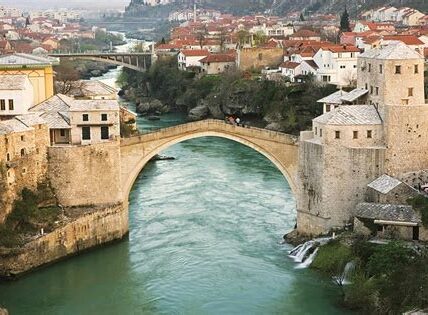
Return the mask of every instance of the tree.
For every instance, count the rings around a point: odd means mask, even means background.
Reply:
[[[300,21],[305,21],[305,19],[303,13],[301,13],[300,16],[299,20],[300,18]]]
[[[351,31],[349,17],[349,15],[346,8],[345,9],[341,16],[340,25],[340,30],[343,32],[347,32]]]
[[[78,71],[73,63],[69,61],[62,61],[59,66],[55,67],[56,77],[56,93],[66,94],[70,93],[72,90],[76,89],[81,88],[80,75],[79,71]]]

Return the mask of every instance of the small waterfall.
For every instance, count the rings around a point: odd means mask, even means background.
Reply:
[[[305,261],[301,263],[294,268],[298,269],[303,269],[309,267],[315,258],[319,249],[319,247],[316,247],[314,251],[304,260]]]
[[[319,250],[319,246],[327,243],[331,238],[319,238],[317,239],[311,240],[301,244],[289,251],[289,257],[293,259],[295,262],[299,263],[295,268],[299,269],[303,269],[309,267],[314,260]]]
[[[340,285],[347,285],[351,284],[351,281],[349,279],[350,276],[355,269],[355,262],[353,261],[349,261],[345,266],[343,271],[341,275],[333,277],[334,282],[335,282]]]

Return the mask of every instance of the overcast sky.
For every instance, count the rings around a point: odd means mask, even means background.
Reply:
[[[97,8],[115,8],[124,9],[125,6],[129,4],[130,0],[0,0],[0,5],[12,6],[15,7],[32,9],[37,8],[71,8],[75,7],[92,9]]]

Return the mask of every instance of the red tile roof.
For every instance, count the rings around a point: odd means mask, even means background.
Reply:
[[[212,54],[208,56],[199,61],[202,63],[207,63],[226,62],[235,62],[235,58],[233,55],[229,54]]]
[[[407,45],[424,45],[424,44],[420,39],[413,35],[389,35],[387,36],[383,36],[384,41],[385,40],[389,40],[400,41]]]
[[[210,52],[207,50],[188,50],[184,49],[186,50],[181,50],[181,54],[182,53],[186,56],[192,57],[193,56],[206,56],[210,55]]]
[[[299,63],[294,62],[288,61],[283,63],[278,67],[283,68],[294,69],[298,67],[301,64]]]

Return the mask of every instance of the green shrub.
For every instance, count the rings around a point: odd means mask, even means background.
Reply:
[[[423,226],[428,228],[428,198],[422,195],[418,195],[417,197],[408,199],[407,202],[412,206],[414,210],[420,212]]]
[[[351,249],[347,246],[335,240],[330,242],[327,244],[319,247],[318,253],[316,257],[311,265],[311,267],[319,270],[331,276],[341,274],[343,271],[346,264],[354,258]]]

